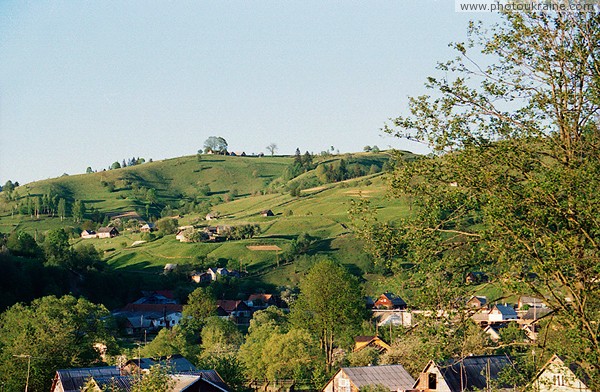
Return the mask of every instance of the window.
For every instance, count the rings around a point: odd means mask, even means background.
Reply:
[[[435,373],[429,373],[428,376],[428,389],[430,389],[435,390],[437,387],[437,377]]]
[[[339,392],[350,392],[351,388],[350,387],[350,381],[347,379],[343,378],[339,378],[338,381]]]
[[[554,377],[554,382],[555,386],[564,386],[564,376],[562,375],[557,375],[555,376]]]

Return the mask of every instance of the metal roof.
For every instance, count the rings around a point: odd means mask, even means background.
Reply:
[[[90,378],[108,378],[121,376],[119,368],[113,366],[113,367],[80,368],[72,369],[61,369],[56,372],[65,392],[71,392],[69,391],[79,392],[81,389]]]
[[[461,360],[451,360],[442,365],[438,365],[440,371],[451,391],[478,390],[484,390],[488,388],[488,380],[492,380],[497,379],[500,372],[505,368],[513,364],[506,355],[491,355],[489,356],[474,356],[466,357]]]
[[[415,381],[405,369],[402,365],[385,365],[381,366],[353,367],[344,367],[341,370],[351,381],[358,389],[368,385],[383,385],[387,387],[392,391],[411,389]]]

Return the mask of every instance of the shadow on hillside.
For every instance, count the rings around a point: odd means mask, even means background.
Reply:
[[[297,236],[295,235],[280,235],[274,234],[276,235],[269,235],[261,236],[254,239],[261,239],[259,240],[266,239],[278,239],[293,240],[297,238]]]
[[[326,239],[320,240],[315,243],[307,253],[308,254],[312,256],[316,255],[318,253],[325,252],[330,253],[328,252],[333,252],[337,250],[339,250],[339,248],[333,248],[332,245],[333,240],[332,238],[328,238]]]

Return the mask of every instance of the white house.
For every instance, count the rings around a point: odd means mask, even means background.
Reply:
[[[591,390],[581,378],[575,374],[581,369],[576,365],[572,365],[568,366],[560,356],[554,354],[552,357],[541,369],[531,385],[533,390],[537,392],[591,392]]]

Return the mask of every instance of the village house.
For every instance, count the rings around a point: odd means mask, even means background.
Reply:
[[[224,319],[228,319],[238,325],[248,325],[250,320],[252,316],[252,311],[244,301],[238,300],[217,300],[217,312],[220,317]]]
[[[461,360],[451,360],[443,362],[430,361],[421,373],[413,388],[416,391],[429,391],[460,392],[475,390],[491,390],[490,381],[497,380],[499,375],[506,367],[513,366],[512,362],[506,355],[490,355],[488,356],[472,356],[466,357]],[[495,390],[502,391],[513,391],[513,385],[501,385]]]
[[[357,392],[368,386],[373,386],[380,385],[386,387],[392,392],[402,391],[411,389],[415,381],[405,369],[400,365],[384,365],[382,366],[350,367],[342,367],[330,380],[322,390],[324,392]]]
[[[112,238],[119,235],[119,234],[118,230],[114,227],[112,227],[108,226],[110,227],[100,227],[97,231],[97,238]]]
[[[271,217],[276,215],[271,211],[273,210],[268,209],[260,212],[260,215],[264,217]]]
[[[87,368],[61,369],[56,371],[50,392],[80,392],[90,382],[93,386],[93,390],[98,392],[116,389],[126,392],[131,391],[138,374],[148,372],[151,366],[159,364],[166,366],[169,370],[169,375],[172,379],[173,385],[169,392],[229,392],[228,386],[215,370],[198,370],[186,359],[179,355],[175,355],[168,358],[164,357],[157,359],[146,358],[132,359],[122,366],[110,366]]]
[[[98,238],[97,237],[97,233],[93,230],[83,230],[81,234],[81,238],[86,239]]]
[[[259,294],[253,294],[249,295],[248,299],[245,301],[247,305],[255,311],[258,310],[263,310],[270,306],[279,306],[278,302],[276,298],[273,294],[257,293]]]
[[[527,296],[520,296],[517,305],[517,309],[520,310],[527,310],[531,308],[536,308],[538,309],[547,307],[543,300],[539,298]]]
[[[395,326],[402,326],[409,329],[412,325],[412,312],[405,310],[393,310],[380,309],[378,310],[374,309],[373,312],[372,317],[376,322],[378,327]]]
[[[140,231],[143,232],[152,232],[156,230],[156,228],[154,224],[152,223],[146,223],[140,227]]]
[[[487,297],[483,296],[472,296],[466,303],[467,308],[479,309],[483,309],[487,308]]]
[[[398,309],[402,310],[407,308],[407,304],[403,299],[390,292],[387,292],[382,294],[374,304],[374,307],[378,309]]]
[[[531,384],[533,391],[538,392],[591,392],[591,389],[587,386],[589,382],[579,366],[575,364],[568,365],[562,357],[554,354],[550,360],[542,367]]]
[[[492,323],[499,322],[516,321],[518,318],[516,311],[513,307],[506,304],[502,305],[494,305],[490,310],[488,314],[488,322]]]
[[[179,304],[167,303],[130,303],[124,307],[111,312],[115,318],[125,319],[125,332],[130,335],[142,334],[146,332],[153,332],[162,328],[170,328],[179,324],[182,318],[183,305]]]
[[[210,212],[205,216],[205,220],[210,221],[210,220],[214,220],[219,218],[219,214],[216,212]]]

